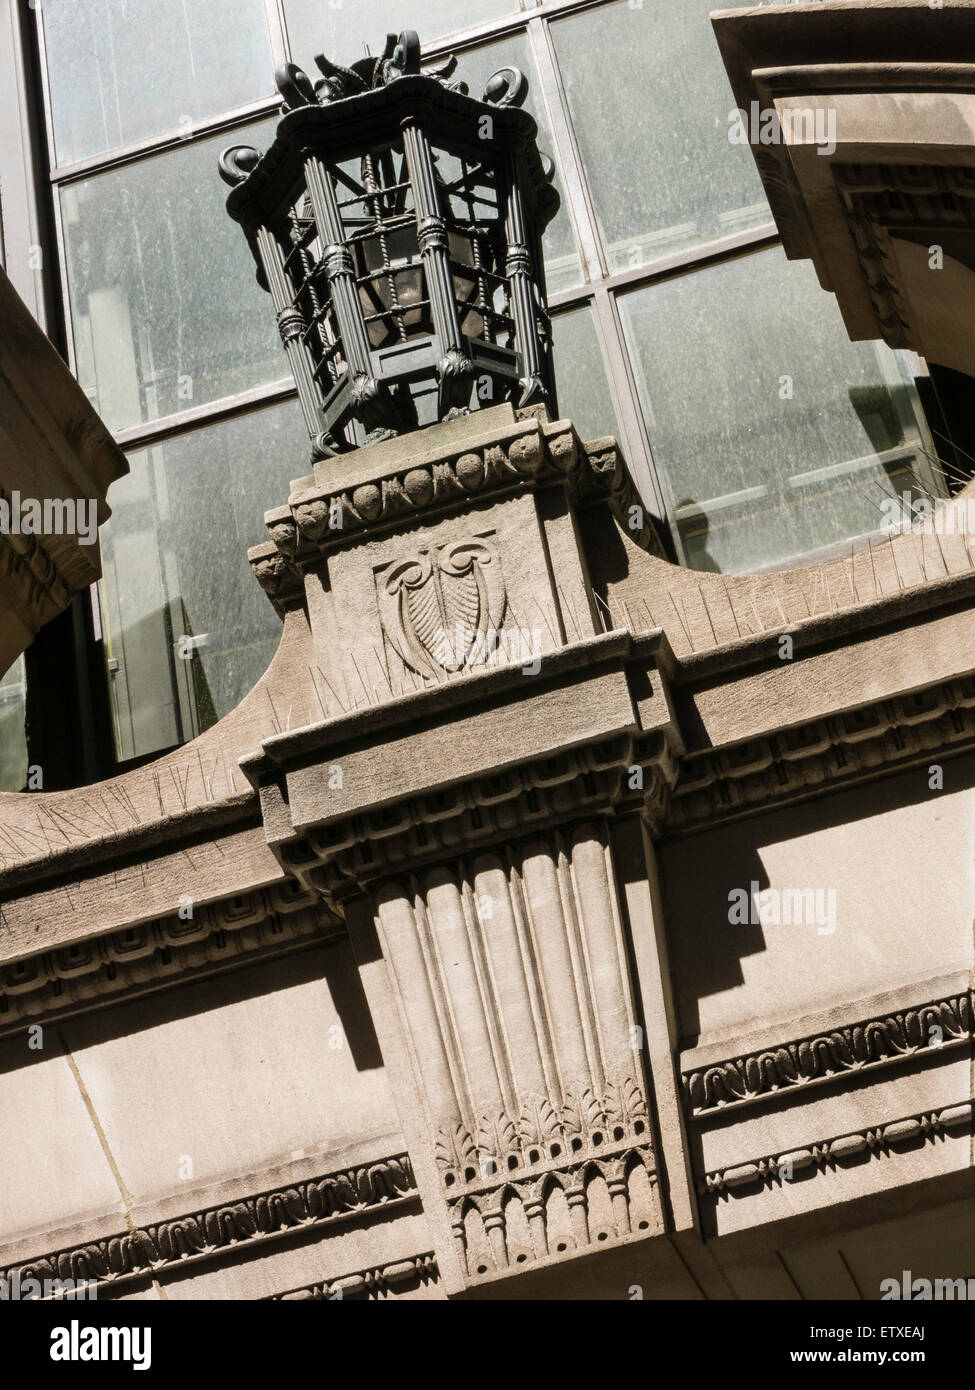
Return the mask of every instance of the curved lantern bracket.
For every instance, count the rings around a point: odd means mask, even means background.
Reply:
[[[256,166],[260,157],[258,150],[250,145],[230,146],[219,155],[218,166],[221,177],[231,188],[242,182]]]
[[[521,69],[511,66],[506,66],[494,73],[488,80],[482,99],[487,104],[504,107],[522,107],[528,93],[528,81]]]
[[[367,83],[356,71],[334,63],[323,54],[317,54],[314,60],[323,76],[313,86],[318,101],[324,104],[368,91]]]
[[[394,42],[392,34],[387,37],[385,61],[388,65],[383,78],[385,83],[405,75],[420,75],[420,41],[416,31],[404,30]]]
[[[289,62],[278,67],[275,71],[275,83],[289,110],[293,110],[303,106],[315,105],[317,101],[315,88],[307,74],[296,64]]]

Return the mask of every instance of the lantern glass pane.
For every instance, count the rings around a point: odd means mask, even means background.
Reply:
[[[400,141],[329,169],[346,234],[352,249],[360,303],[371,347],[380,348],[430,335],[433,326],[416,228],[413,194]],[[319,296],[327,299],[330,290],[323,273],[318,278]]]
[[[407,341],[430,334],[433,330],[415,226],[411,223],[395,226],[388,230],[371,230],[357,236],[353,244],[360,301],[371,346],[379,349],[397,341]]]
[[[503,210],[499,204],[497,169],[493,163],[483,158],[481,152],[452,151],[439,147],[434,150],[442,210],[448,225],[448,244],[455,297],[461,329],[465,336],[510,345],[513,327],[507,308],[507,282],[503,279],[506,242],[503,223]]]

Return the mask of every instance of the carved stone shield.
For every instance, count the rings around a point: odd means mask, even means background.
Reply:
[[[380,615],[386,636],[403,661],[418,674],[435,678],[484,663],[493,647],[493,636],[501,625],[506,605],[505,587],[497,554],[485,540],[469,539],[452,543],[438,552],[418,551],[391,566],[379,588]]]

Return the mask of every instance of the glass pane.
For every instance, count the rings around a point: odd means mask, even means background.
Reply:
[[[295,61],[311,75],[318,75],[313,56],[322,52],[334,62],[347,65],[369,54],[379,55],[383,50],[387,33],[415,29],[423,46],[490,20],[519,12],[519,0],[434,0],[284,0],[284,11],[291,51]]]
[[[925,453],[933,455],[914,385],[897,356],[881,344],[849,342],[834,297],[821,289],[808,262],[788,263],[779,247],[665,281],[622,297],[619,303],[657,468],[685,562],[698,569],[741,571],[773,563],[882,528],[889,495],[944,489],[929,471]]]
[[[262,519],[266,510],[286,501],[291,480],[308,472],[309,444],[297,402],[289,401],[130,454],[131,474],[111,487],[112,516],[100,531],[103,564],[102,611],[118,756],[126,759],[187,741],[235,707],[266,669],[279,641],[281,623],[245,561],[247,548],[268,538]]]
[[[228,133],[64,186],[61,193],[69,297],[79,381],[109,427],[116,430],[191,408],[264,382],[287,378],[288,368],[276,330],[270,298],[256,283],[254,263],[240,226],[231,220],[224,207],[227,189],[217,172],[218,153],[232,141]],[[274,135],[272,122],[235,131],[235,140],[265,148]]]
[[[560,194],[561,206],[543,239],[547,291],[551,293],[580,284],[583,277],[561,172],[557,166],[554,145],[541,96],[541,84],[526,35],[518,33],[496,42],[459,53],[456,77],[467,82],[472,96],[480,98],[490,77],[503,67],[512,66],[521,70],[528,80],[529,92],[523,108],[534,117],[538,126],[538,147],[556,163],[554,185]]]
[[[583,441],[607,436],[619,437],[619,428],[609,389],[591,310],[587,307],[560,314],[553,319],[554,365],[559,418],[570,419]]]
[[[622,0],[553,22],[550,27],[610,269],[633,268],[681,249],[772,220],[749,147],[729,143],[734,99],[708,18],[715,0],[645,0],[638,6]]]
[[[25,721],[26,717],[26,693],[24,659],[20,657],[0,681],[0,791],[20,791],[26,786],[28,762]]]
[[[42,17],[57,158],[62,165],[167,131],[187,127],[202,118],[251,103],[273,93],[272,67],[262,0],[44,0],[35,4]]]

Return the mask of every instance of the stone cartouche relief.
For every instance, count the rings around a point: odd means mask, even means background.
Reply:
[[[407,667],[421,676],[436,679],[487,663],[495,649],[507,608],[507,597],[500,556],[486,535],[469,537],[442,544],[420,544],[380,568],[376,574],[380,618],[385,638]]]

